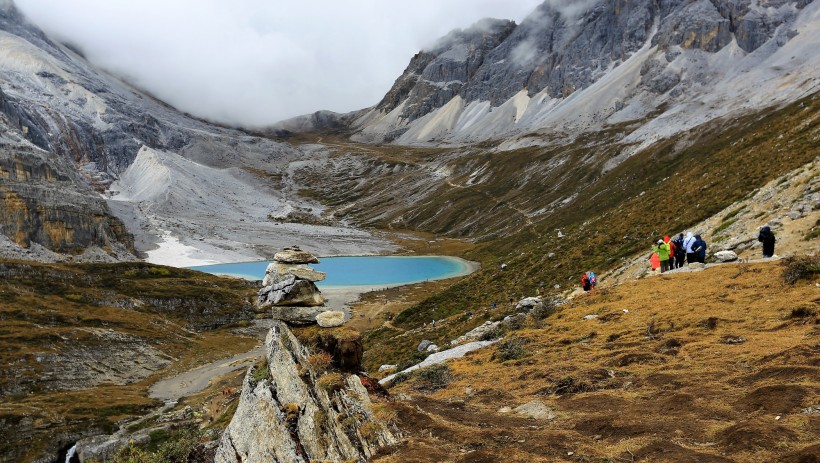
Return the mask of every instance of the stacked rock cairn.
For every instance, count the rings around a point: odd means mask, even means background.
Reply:
[[[273,318],[292,324],[305,324],[318,323],[323,326],[338,326],[344,322],[344,312],[329,311],[324,307],[325,299],[315,282],[325,280],[326,274],[310,268],[307,264],[318,264],[319,258],[295,246],[285,248],[276,254],[266,270],[262,288],[258,293],[257,306],[262,310],[271,309]]]

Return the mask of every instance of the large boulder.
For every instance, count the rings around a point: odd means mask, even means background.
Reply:
[[[535,309],[543,308],[543,301],[541,297],[528,297],[520,300],[517,304],[515,309],[519,311],[529,311]]]
[[[298,306],[313,307],[323,305],[325,301],[320,291],[313,282],[299,279],[293,275],[288,275],[280,281],[272,285],[263,287],[258,293],[258,304],[260,308],[264,308],[272,306]]]
[[[714,253],[714,257],[721,262],[729,262],[737,260],[739,258],[735,252],[728,250],[718,251],[718,252]]]
[[[283,323],[276,323],[266,338],[266,362],[263,373],[250,371],[243,383],[240,399],[234,416],[223,434],[214,459],[215,463],[230,463],[270,461],[303,463],[311,461],[365,461],[371,458],[380,447],[396,443],[396,439],[385,424],[376,417],[367,391],[357,375],[341,375],[328,387],[319,387],[323,380],[308,360],[308,351]],[[368,432],[362,432],[364,424],[368,424]]]
[[[312,307],[286,306],[283,307],[275,306],[271,308],[271,315],[274,320],[280,320],[293,325],[303,325],[312,324],[317,322],[317,316],[326,311],[326,308],[322,306]]]
[[[263,286],[267,286],[275,284],[290,275],[294,276],[300,279],[307,280],[313,282],[323,281],[326,277],[326,273],[318,271],[309,267],[305,264],[288,264],[275,262],[268,265],[263,282]]]

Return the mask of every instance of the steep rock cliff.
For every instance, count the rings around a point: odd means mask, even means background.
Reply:
[[[809,52],[817,43],[818,6],[804,0],[662,0],[575,1],[547,0],[519,24],[485,21],[469,30],[492,30],[480,36],[458,31],[441,40],[437,46],[419,52],[382,101],[367,112],[352,115],[353,140],[369,142],[394,141],[399,144],[464,143],[536,134],[573,137],[619,123],[667,115],[676,118],[675,132],[702,123],[703,119],[769,104],[791,102],[817,86],[817,54]],[[712,115],[696,109],[717,98],[722,100]],[[517,146],[529,143],[513,139],[506,144]]]

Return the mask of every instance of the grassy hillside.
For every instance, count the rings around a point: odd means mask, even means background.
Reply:
[[[84,436],[112,432],[123,418],[142,414],[160,405],[147,397],[147,389],[154,379],[171,371],[185,370],[209,361],[249,349],[257,341],[235,335],[225,330],[203,331],[247,321],[255,316],[251,304],[255,289],[247,282],[216,277],[186,270],[138,263],[70,265],[0,262],[0,361],[4,365],[0,379],[0,461],[30,461],[48,454],[56,456],[57,449]]]
[[[449,364],[444,371],[415,374],[391,392],[408,394],[412,399],[397,405],[396,422],[412,436],[400,446],[385,452],[378,462],[484,462],[637,461],[670,462],[812,461],[820,452],[820,342],[820,300],[817,296],[818,258],[813,258],[794,285],[785,282],[786,263],[728,264],[696,272],[652,277],[582,296],[541,322],[528,318],[520,329],[508,332],[504,341]],[[509,410],[537,399],[552,410],[553,419],[529,419]]]
[[[556,284],[563,289],[575,285],[582,271],[593,270],[600,274],[620,264],[621,260],[648,249],[651,242],[666,234],[681,231],[715,214],[778,176],[801,166],[820,155],[820,113],[817,94],[790,106],[743,118],[710,124],[674,140],[665,141],[628,159],[607,173],[590,178],[585,165],[564,175],[578,175],[579,183],[564,185],[561,196],[575,198],[547,215],[529,217],[529,223],[518,225],[515,233],[482,242],[466,257],[483,262],[482,270],[447,289],[398,314],[391,325],[369,333],[367,364],[372,368],[384,363],[405,363],[414,353],[415,346],[424,338],[442,344],[489,318],[498,318],[510,312],[509,300],[535,294],[539,286],[551,291]],[[492,188],[501,188],[499,180],[488,184],[482,183],[469,187],[476,208],[491,207],[478,198],[485,195],[509,197],[507,204],[529,198],[534,209],[541,203],[536,190],[511,182],[506,193]],[[486,154],[500,165],[511,158],[526,157],[522,152]],[[552,154],[532,148],[524,150],[533,161],[547,162]],[[436,193],[438,207],[445,208],[454,197]],[[437,320],[435,332],[423,326],[432,320]],[[468,311],[481,315],[470,318],[461,315]],[[462,196],[465,189],[458,189],[453,195]],[[498,304],[497,311],[488,310],[494,302]],[[507,264],[506,270],[500,270],[501,263]],[[510,214],[511,220],[522,214]]]

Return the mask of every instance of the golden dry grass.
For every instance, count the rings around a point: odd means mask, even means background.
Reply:
[[[398,413],[412,438],[376,461],[633,461],[725,461],[748,462],[788,461],[787,456],[820,442],[820,416],[800,413],[802,409],[820,404],[820,294],[814,281],[788,285],[783,282],[781,263],[721,265],[700,272],[669,274],[637,281],[577,298],[538,328],[532,325],[508,335],[527,338],[525,358],[503,362],[492,358],[498,346],[481,350],[451,363],[453,380],[446,389],[423,394],[416,390],[412,379],[394,388],[392,392],[409,394],[414,399]],[[553,421],[538,421],[498,412],[499,408],[516,406],[538,399],[557,412]],[[730,345],[727,340],[743,337],[745,342]],[[583,320],[589,313],[598,315],[598,319]]]

